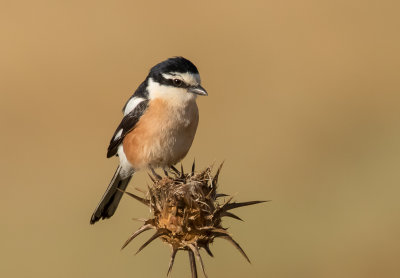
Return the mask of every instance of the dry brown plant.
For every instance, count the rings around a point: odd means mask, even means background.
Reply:
[[[231,212],[232,209],[264,202],[264,201],[232,202],[233,197],[217,192],[218,179],[223,163],[213,176],[211,166],[199,172],[195,172],[195,163],[193,163],[191,172],[185,174],[182,165],[180,171],[173,167],[169,172],[165,171],[165,178],[152,171],[153,175],[149,175],[154,185],[148,187],[148,192],[144,198],[128,192],[124,192],[149,207],[152,213],[152,219],[141,219],[145,223],[129,237],[122,247],[123,250],[136,236],[152,228],[156,232],[139,248],[138,253],[154,240],[159,238],[170,246],[172,251],[167,276],[171,273],[177,251],[184,250],[188,252],[192,274],[192,278],[197,278],[196,259],[199,263],[206,278],[207,277],[199,250],[203,248],[212,258],[213,254],[210,249],[210,244],[217,238],[225,239],[234,245],[241,254],[250,262],[249,258],[241,247],[222,225],[222,217],[229,217],[243,221],[239,217]]]

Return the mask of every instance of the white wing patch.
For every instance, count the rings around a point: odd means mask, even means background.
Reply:
[[[138,97],[134,97],[130,99],[126,105],[124,112],[124,116],[125,116],[135,109],[138,104],[145,100],[146,99]]]
[[[122,127],[117,133],[115,136],[113,140],[114,140],[114,141],[119,139],[121,136],[123,131]]]

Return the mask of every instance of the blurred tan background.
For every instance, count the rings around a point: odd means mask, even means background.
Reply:
[[[141,236],[121,253],[120,246],[140,224],[130,218],[148,216],[148,209],[126,197],[113,219],[90,226],[89,219],[117,166],[117,159],[105,159],[107,145],[121,118],[121,108],[153,65],[171,56],[181,55],[192,60],[198,67],[210,97],[198,99],[201,119],[195,142],[184,163],[188,169],[195,156],[199,167],[226,160],[221,179],[221,191],[236,195],[237,200],[272,199],[270,203],[236,210],[246,223],[227,220],[225,224],[253,261],[250,266],[230,244],[218,240],[212,247],[216,259],[203,256],[210,277],[392,277],[400,277],[400,111],[399,3],[394,1],[171,1],[15,1],[2,1],[0,11],[0,125],[1,222],[0,277],[165,277],[170,249],[158,240],[138,255],[133,254],[149,235]],[[172,277],[189,277],[189,266],[186,254],[178,254]],[[145,172],[133,177],[133,184],[144,188],[149,181]]]

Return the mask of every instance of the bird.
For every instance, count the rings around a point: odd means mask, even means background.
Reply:
[[[110,141],[107,152],[107,159],[116,155],[119,159],[119,164],[109,184],[98,205],[91,216],[90,223],[94,224],[101,219],[106,219],[113,216],[126,189],[134,173],[143,169],[149,169],[153,171],[157,168],[167,169],[179,162],[186,156],[193,142],[199,121],[199,112],[196,102],[197,96],[208,96],[207,92],[201,85],[200,75],[196,66],[189,60],[180,56],[170,58],[159,63],[152,67],[147,76],[128,100],[122,110],[123,116]]]

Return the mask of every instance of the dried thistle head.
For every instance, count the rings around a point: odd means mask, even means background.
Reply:
[[[227,195],[217,193],[218,178],[222,164],[213,177],[211,166],[200,172],[195,172],[195,162],[193,164],[191,173],[184,173],[182,165],[180,171],[173,167],[170,173],[166,172],[163,178],[153,171],[153,176],[149,175],[154,184],[149,188],[147,196],[143,198],[128,192],[125,193],[146,205],[150,207],[154,218],[144,220],[144,225],[131,235],[122,247],[124,248],[137,236],[143,232],[152,229],[156,231],[151,238],[142,245],[137,252],[139,252],[155,239],[159,238],[172,247],[172,251],[167,276],[170,274],[177,251],[182,250],[188,251],[192,273],[192,277],[197,277],[195,257],[201,265],[204,274],[207,278],[199,251],[202,247],[211,256],[213,256],[209,246],[217,237],[230,241],[246,259],[251,262],[244,251],[221,224],[223,217],[230,217],[238,220],[242,219],[229,211],[235,208],[256,204],[265,201],[255,201],[238,203],[232,202],[232,198]],[[229,197],[226,202],[220,203],[218,199],[222,197]]]

